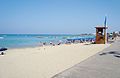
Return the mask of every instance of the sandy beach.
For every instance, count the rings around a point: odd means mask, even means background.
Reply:
[[[89,45],[81,44],[73,44],[69,45],[63,44],[64,45],[54,46],[47,46],[39,47],[29,48],[13,49],[7,50],[5,55],[2,56],[1,54],[0,59],[0,78],[49,78],[56,74],[61,72],[73,66],[78,63],[79,63],[84,60],[110,46],[110,44],[93,44]]]

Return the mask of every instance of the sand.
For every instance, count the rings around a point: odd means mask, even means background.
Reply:
[[[0,78],[49,78],[56,74],[61,72],[73,66],[78,63],[79,63],[84,60],[91,56],[92,56],[105,48],[111,45],[109,44],[93,44],[89,45],[79,44],[73,44],[69,45],[63,44],[65,45],[55,46],[50,46],[38,47],[30,48],[12,49],[8,50],[4,56],[1,55],[0,58]]]

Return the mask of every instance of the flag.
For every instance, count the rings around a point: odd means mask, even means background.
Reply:
[[[107,19],[107,17],[105,15],[104,27],[106,27]]]

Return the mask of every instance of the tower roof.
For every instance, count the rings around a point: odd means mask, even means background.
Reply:
[[[107,29],[108,29],[108,27],[100,26],[98,26],[94,28],[100,29],[98,28]]]

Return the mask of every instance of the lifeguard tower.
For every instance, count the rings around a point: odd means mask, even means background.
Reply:
[[[94,28],[96,28],[96,44],[105,44],[107,40],[107,39],[106,35],[107,37],[106,32],[107,27],[98,26]]]
[[[99,26],[95,27],[96,29],[96,42],[95,40],[96,44],[105,44],[107,42],[107,38],[106,29],[107,29],[106,24],[106,18],[105,16],[104,26]]]

